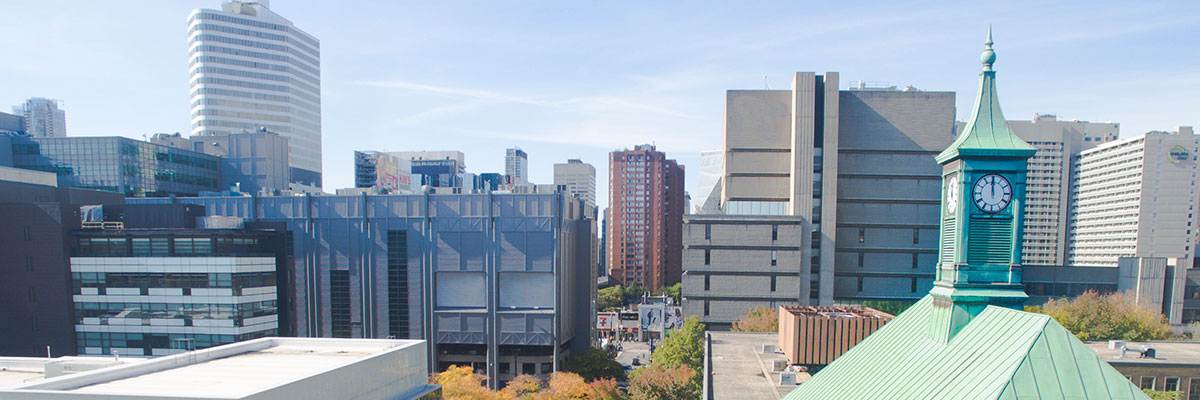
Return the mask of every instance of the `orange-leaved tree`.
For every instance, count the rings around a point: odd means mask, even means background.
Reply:
[[[775,308],[757,307],[750,310],[747,315],[740,320],[733,323],[732,330],[746,332],[778,332],[778,314]]]

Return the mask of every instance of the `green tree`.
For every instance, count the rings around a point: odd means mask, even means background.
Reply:
[[[1158,391],[1150,389],[1143,389],[1143,392],[1153,400],[1183,400],[1183,392],[1179,391]]]
[[[611,357],[609,353],[603,350],[595,348],[590,348],[581,352],[575,353],[568,357],[564,364],[564,371],[571,372],[577,374],[587,381],[609,378],[620,380],[626,380],[626,375],[623,366]]]
[[[640,301],[642,296],[646,291],[645,287],[638,285],[633,285],[631,286],[623,287],[623,301],[626,303]]]
[[[704,333],[706,329],[705,325],[701,323],[697,317],[688,317],[681,328],[670,333],[661,343],[652,355],[652,363],[668,368],[676,367],[681,365],[689,367],[694,371],[703,371],[703,349],[702,342]]]
[[[750,310],[747,315],[740,320],[733,323],[732,330],[746,332],[778,332],[779,328],[778,323],[779,321],[776,309],[764,307],[757,307]]]
[[[1160,313],[1145,306],[1137,304],[1133,296],[1125,293],[1100,294],[1090,290],[1072,299],[1052,299],[1039,308],[1032,306],[1031,311],[1049,315],[1083,341],[1110,340],[1146,341],[1151,340],[1162,340],[1170,337],[1169,326]]]
[[[617,285],[598,290],[597,309],[601,311],[616,311],[623,306],[624,298],[624,292],[621,285]]]
[[[915,303],[914,301],[892,300],[869,300],[863,302],[862,306],[871,308],[890,314],[894,316],[898,315]]]
[[[632,400],[693,400],[699,398],[701,386],[699,385],[696,372],[686,365],[671,367],[666,367],[660,364],[653,363],[646,367],[635,370],[631,375],[630,384],[628,388],[629,396]]]
[[[656,291],[654,295],[667,296],[673,298],[676,304],[680,304],[681,300],[681,283],[677,283],[670,286],[665,286]]]

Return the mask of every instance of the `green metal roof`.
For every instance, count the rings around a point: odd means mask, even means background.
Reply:
[[[950,146],[935,158],[941,164],[961,156],[1021,156],[1028,157],[1036,153],[1036,149],[1015,135],[1008,125],[1002,113],[995,86],[995,72],[991,69],[996,57],[992,47],[991,31],[989,26],[987,47],[981,56],[984,70],[980,74],[979,88],[972,113],[964,129]]]
[[[988,399],[1022,400],[1031,399],[1150,399],[1121,374],[1050,317],[990,305],[948,342],[943,344],[929,338],[930,317],[933,311],[932,296],[926,296],[787,395],[783,399]]]

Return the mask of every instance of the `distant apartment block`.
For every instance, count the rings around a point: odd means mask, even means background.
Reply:
[[[616,283],[628,286],[642,286],[652,290],[680,282],[681,274],[682,215],[685,211],[684,198],[684,170],[675,160],[667,159],[665,154],[651,145],[639,145],[632,149],[611,151],[609,161],[609,196],[610,212],[607,259],[610,278]]]
[[[505,173],[510,180],[509,184],[516,185],[523,185],[529,183],[528,174],[528,153],[519,148],[506,148],[505,167]]]
[[[1175,132],[1152,132],[1103,144],[1092,149],[1083,151],[1072,161],[1071,208],[1068,214],[1070,229],[1067,252],[1067,262],[1072,265],[1117,266],[1121,257],[1164,257],[1190,264],[1194,256],[1198,228],[1197,211],[1197,156],[1200,152],[1200,137],[1189,127],[1181,127]]]
[[[67,137],[66,128],[65,111],[59,108],[59,100],[55,100],[35,97],[29,99],[23,104],[12,108],[14,114],[22,117],[23,127],[23,132],[28,135],[36,137]]]
[[[202,192],[213,192],[221,190],[221,158],[199,152],[122,137],[54,137],[0,136],[0,153],[11,154],[11,167],[55,173],[58,178],[58,186],[92,189],[121,193],[128,197],[159,196],[195,196]]]
[[[554,164],[554,184],[560,187],[572,196],[576,196],[585,201],[588,206],[596,206],[596,176],[595,167],[590,164],[584,163],[578,159],[569,159],[567,163],[558,163]]]
[[[192,127],[192,135],[225,134],[256,131],[263,127],[287,138],[289,149],[289,181],[300,185],[319,188],[322,183],[322,158],[320,46],[319,41],[270,9],[268,1],[224,0],[220,9],[195,9],[188,17],[187,21]]]

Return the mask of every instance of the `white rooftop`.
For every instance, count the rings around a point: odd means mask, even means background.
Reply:
[[[393,393],[387,398],[407,398],[399,394],[423,388],[427,376],[424,341],[417,340],[280,338],[264,338],[197,351],[161,357],[135,364],[108,368],[8,387],[0,386],[0,400],[14,393],[39,393],[48,398],[91,398],[97,395],[119,396],[123,398],[185,398],[192,399],[293,398],[298,393],[318,396],[321,392],[341,398],[374,398],[384,392]]]

